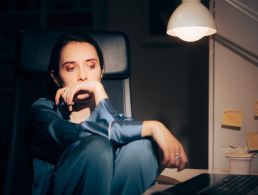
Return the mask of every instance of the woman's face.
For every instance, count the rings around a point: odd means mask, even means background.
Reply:
[[[87,80],[96,80],[100,81],[102,76],[103,71],[102,71],[97,53],[95,47],[90,44],[86,42],[76,42],[72,41],[74,42],[70,42],[65,46],[64,46],[60,53],[59,70],[59,76],[61,80],[62,87],[65,87],[71,84]]]

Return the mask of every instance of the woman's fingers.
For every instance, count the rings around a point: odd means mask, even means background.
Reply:
[[[176,150],[178,151],[174,154],[176,155],[172,154],[173,157],[174,155],[175,162],[174,167],[178,169],[178,171],[179,171],[183,170],[186,166],[188,162],[188,160],[184,150],[182,146],[180,146],[179,150]]]
[[[63,100],[67,105],[70,112],[71,110],[72,112],[72,107],[74,104],[74,99],[76,94],[82,90],[86,91],[90,91],[92,86],[91,82],[87,81],[89,82],[78,83],[72,84],[66,87],[58,89],[56,93],[55,100],[56,104],[59,104],[61,96]],[[82,95],[78,95],[79,99],[84,99],[89,97],[89,94],[86,93]]]
[[[58,105],[60,100],[60,96],[61,98],[63,91],[64,93],[64,89],[62,88],[60,89],[58,89],[55,96],[55,101],[56,105]]]
[[[163,154],[164,158],[162,164],[167,167],[173,168],[177,168],[179,172],[180,171],[182,170],[186,167],[188,160],[184,150],[181,144],[176,141],[172,144],[168,142],[168,144],[171,146],[163,150]]]
[[[69,101],[69,96],[71,91],[70,87],[65,87],[64,89],[63,87],[63,91],[62,95],[61,95],[65,103],[69,106],[70,105],[68,101]]]
[[[182,146],[182,151],[180,156],[181,160],[180,167],[179,165],[178,171],[181,171],[182,170],[187,166],[188,160],[187,156]]]
[[[180,156],[179,152],[176,152],[174,157],[175,161],[175,167],[178,168],[179,168],[182,161],[181,157]]]
[[[166,166],[170,163],[170,155],[168,151],[166,150],[161,151],[163,152],[163,158],[162,163],[165,167]]]
[[[74,103],[73,101],[74,99],[74,95],[76,92],[76,86],[70,86],[69,89],[69,93],[67,95],[67,100],[66,101],[67,105],[71,107]]]
[[[156,141],[162,152],[163,156],[162,165],[165,167],[177,168],[178,170],[179,171],[185,168],[187,164],[188,161],[187,156],[182,145],[170,131],[161,123],[157,121],[144,121],[143,125],[142,136],[152,136],[155,141]]]
[[[63,87],[65,88],[61,88],[57,90],[55,97],[55,102],[57,106],[60,102],[60,98],[62,97],[63,101],[68,105],[69,105],[68,101],[70,94],[70,88],[68,87]]]

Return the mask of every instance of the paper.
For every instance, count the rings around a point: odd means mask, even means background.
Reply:
[[[239,147],[228,145],[225,146],[224,145],[222,149],[226,157],[244,158],[254,157],[255,155],[255,153],[249,153],[249,149],[245,146],[243,147]]]
[[[250,152],[251,151],[258,151],[258,132],[252,132],[254,133],[249,133],[246,135],[247,141],[247,146]]]
[[[242,125],[243,118],[243,114],[242,111],[235,111],[231,110],[233,111],[224,111],[223,118],[222,126],[223,128],[227,128],[231,129],[240,130]]]

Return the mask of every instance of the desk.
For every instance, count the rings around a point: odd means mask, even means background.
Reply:
[[[202,173],[207,173],[208,171],[209,170],[201,169],[185,169],[179,172],[176,170],[178,169],[166,168],[162,171],[161,175],[176,179],[177,181],[182,182],[183,182],[189,179]],[[157,191],[161,191],[166,189],[174,185],[170,184],[167,185],[163,184],[155,184],[155,185],[151,187],[147,190],[145,191],[144,195],[150,195],[155,192]]]
[[[177,172],[177,169],[165,168],[161,174],[161,175],[176,179],[177,181],[182,182],[183,182],[196,176],[203,173],[209,173],[224,174],[229,172],[227,171],[212,170],[202,169],[185,169],[180,172]],[[162,184],[155,184],[155,185],[149,188],[149,189],[145,191],[144,195],[149,195],[153,193],[153,192],[160,191],[164,190],[174,185],[170,184],[166,185]],[[254,175],[258,175],[258,173],[250,173]]]

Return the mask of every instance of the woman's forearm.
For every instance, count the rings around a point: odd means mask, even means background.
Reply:
[[[148,121],[143,121],[143,125],[141,135],[143,137],[152,137],[153,135],[154,130],[160,129],[159,128],[159,123],[158,121],[150,120]]]
[[[160,131],[167,130],[167,129],[161,122],[153,120],[149,120],[147,121],[143,121],[142,134],[141,132],[142,137],[149,137],[149,136],[153,137],[155,133],[154,131]]]

